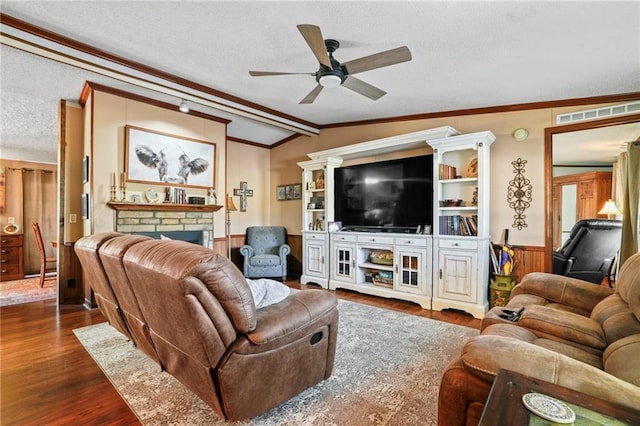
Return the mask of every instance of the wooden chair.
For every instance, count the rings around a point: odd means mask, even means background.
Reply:
[[[41,260],[40,267],[39,281],[40,287],[44,287],[45,276],[47,269],[46,267],[48,263],[56,263],[57,259],[54,257],[50,258],[46,257],[46,253],[45,250],[42,236],[38,222],[33,222],[32,226],[37,244]]]

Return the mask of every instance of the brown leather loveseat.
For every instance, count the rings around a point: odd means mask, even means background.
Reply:
[[[84,237],[76,243],[76,250],[89,283],[94,290],[99,307],[111,324],[132,339],[133,343],[208,404],[220,416],[230,420],[249,418],[267,411],[330,376],[333,368],[338,322],[337,300],[333,294],[320,290],[290,291],[290,295],[278,302],[257,310],[250,287],[242,273],[228,260],[206,248],[182,241],[154,240],[146,237],[113,233],[103,233]]]
[[[441,425],[464,425],[477,424],[497,371],[503,368],[616,403],[640,410],[640,252],[627,260],[621,268],[615,290],[573,278],[543,273],[529,273],[513,290],[506,308],[496,307],[489,311],[482,320],[481,333],[466,343],[459,356],[445,370],[440,386],[438,420]],[[505,309],[516,312],[523,308],[521,315],[515,322],[504,318]]]

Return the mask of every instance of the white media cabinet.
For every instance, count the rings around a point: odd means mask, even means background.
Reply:
[[[303,192],[302,219],[303,251],[301,284],[314,283],[329,289],[344,288],[372,295],[411,301],[426,309],[439,310],[449,308],[463,310],[481,319],[488,308],[489,260],[489,147],[496,137],[489,131],[461,135],[456,129],[446,126],[356,144],[308,154],[311,159],[297,164],[302,168]],[[434,171],[434,193],[424,195],[433,199],[434,210],[432,227],[433,235],[398,232],[359,232],[328,230],[334,219],[334,193],[333,170],[349,160],[371,158],[387,154],[407,152],[407,156],[416,155],[415,150],[426,145],[433,149]],[[372,251],[388,259],[388,265],[370,261]],[[466,176],[468,165],[477,157],[476,176]],[[462,205],[451,206],[442,204],[449,199],[462,199]],[[371,281],[374,275],[388,277],[384,283]],[[444,167],[455,172],[450,175],[441,173]]]

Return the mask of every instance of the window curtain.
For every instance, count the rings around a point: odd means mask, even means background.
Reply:
[[[39,273],[40,267],[40,257],[34,232],[31,224],[36,221],[40,227],[47,257],[55,257],[56,253],[50,242],[57,240],[57,231],[58,227],[57,214],[57,173],[53,171],[42,170],[22,169],[22,185],[24,236],[24,266],[25,274]]]
[[[638,245],[640,228],[638,215],[640,204],[640,137],[634,142],[628,143],[626,152],[621,154],[618,163],[621,169],[622,183],[622,236],[619,266],[622,266],[627,259],[639,251]]]

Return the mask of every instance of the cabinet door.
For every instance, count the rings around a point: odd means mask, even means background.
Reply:
[[[476,251],[454,250],[440,249],[438,257],[438,297],[445,299],[456,300],[474,303],[476,302],[476,275],[477,255]]]
[[[326,242],[323,240],[314,240],[304,239],[304,275],[313,276],[320,278],[327,278],[326,269],[325,258]]]
[[[420,294],[426,294],[426,250],[421,250],[400,248],[396,248],[396,252],[394,256],[395,264],[394,270],[395,282],[395,290],[409,293]]]
[[[352,244],[336,243],[332,249],[333,253],[332,259],[331,276],[333,280],[336,280],[350,282],[355,282],[355,245]]]

